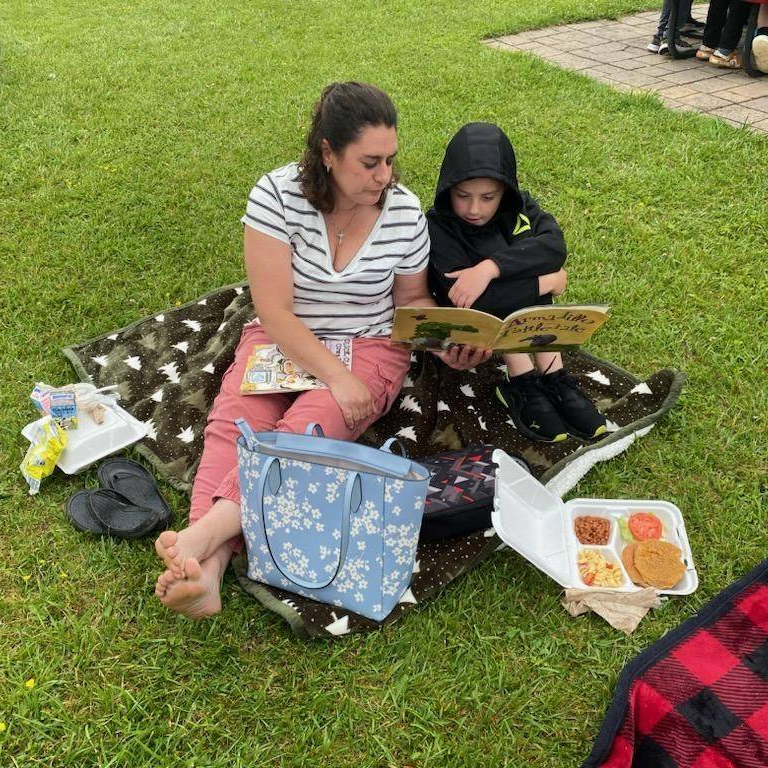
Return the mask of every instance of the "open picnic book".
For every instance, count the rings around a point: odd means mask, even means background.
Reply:
[[[492,315],[477,310],[452,307],[396,307],[391,337],[393,341],[406,343],[416,349],[446,349],[454,345],[465,345],[488,348],[498,352],[529,352],[558,351],[582,345],[608,318],[608,307],[604,305],[574,305],[558,304],[523,308],[512,313],[502,320]]]
[[[240,394],[259,394],[288,393],[327,388],[324,383],[311,374],[305,371],[283,354],[276,344],[255,344],[249,358],[240,388]],[[325,339],[322,343],[351,370],[352,362],[352,339]]]

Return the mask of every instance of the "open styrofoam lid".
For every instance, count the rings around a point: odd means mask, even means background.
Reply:
[[[500,539],[564,587],[570,586],[571,572],[569,555],[564,527],[564,502],[552,493],[515,460],[502,450],[495,449],[491,458],[498,465],[492,524]]]
[[[146,436],[147,432],[146,425],[119,406],[115,404],[106,406],[103,424],[96,424],[88,415],[80,416],[77,428],[67,430],[67,445],[60,456],[57,465],[66,474],[74,474],[101,459],[125,448]],[[31,441],[34,437],[40,419],[25,426],[22,431],[22,435]]]

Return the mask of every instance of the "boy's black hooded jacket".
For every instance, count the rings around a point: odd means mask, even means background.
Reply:
[[[553,216],[543,211],[532,197],[518,187],[514,151],[508,138],[497,126],[487,123],[471,123],[461,128],[448,145],[440,171],[434,205],[427,214],[431,244],[429,275],[430,290],[440,305],[452,305],[447,295],[456,279],[444,277],[446,273],[471,267],[487,259],[494,260],[501,274],[473,304],[473,308],[502,317],[521,307],[551,302],[551,296],[539,296],[538,277],[559,270],[565,262],[566,248],[562,232]],[[478,177],[489,177],[502,181],[507,188],[496,213],[490,221],[480,226],[467,223],[453,212],[450,199],[450,188],[461,182]]]

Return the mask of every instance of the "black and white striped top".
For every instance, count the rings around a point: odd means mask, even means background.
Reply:
[[[428,266],[429,236],[418,198],[403,186],[398,185],[387,193],[385,204],[372,231],[351,262],[340,273],[334,269],[323,216],[308,202],[299,188],[297,163],[291,163],[261,177],[250,192],[243,223],[290,246],[292,255],[294,312],[318,337],[337,338],[390,335],[394,313],[392,291],[395,274],[417,274]]]

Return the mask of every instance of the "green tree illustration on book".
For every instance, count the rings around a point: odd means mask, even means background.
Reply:
[[[448,339],[453,331],[458,331],[466,333],[479,333],[478,329],[470,325],[462,325],[445,322],[426,322],[422,321],[417,324],[414,330],[415,336],[414,342],[415,346],[427,348],[441,348],[444,346],[443,342]],[[418,315],[413,317],[418,320]]]

